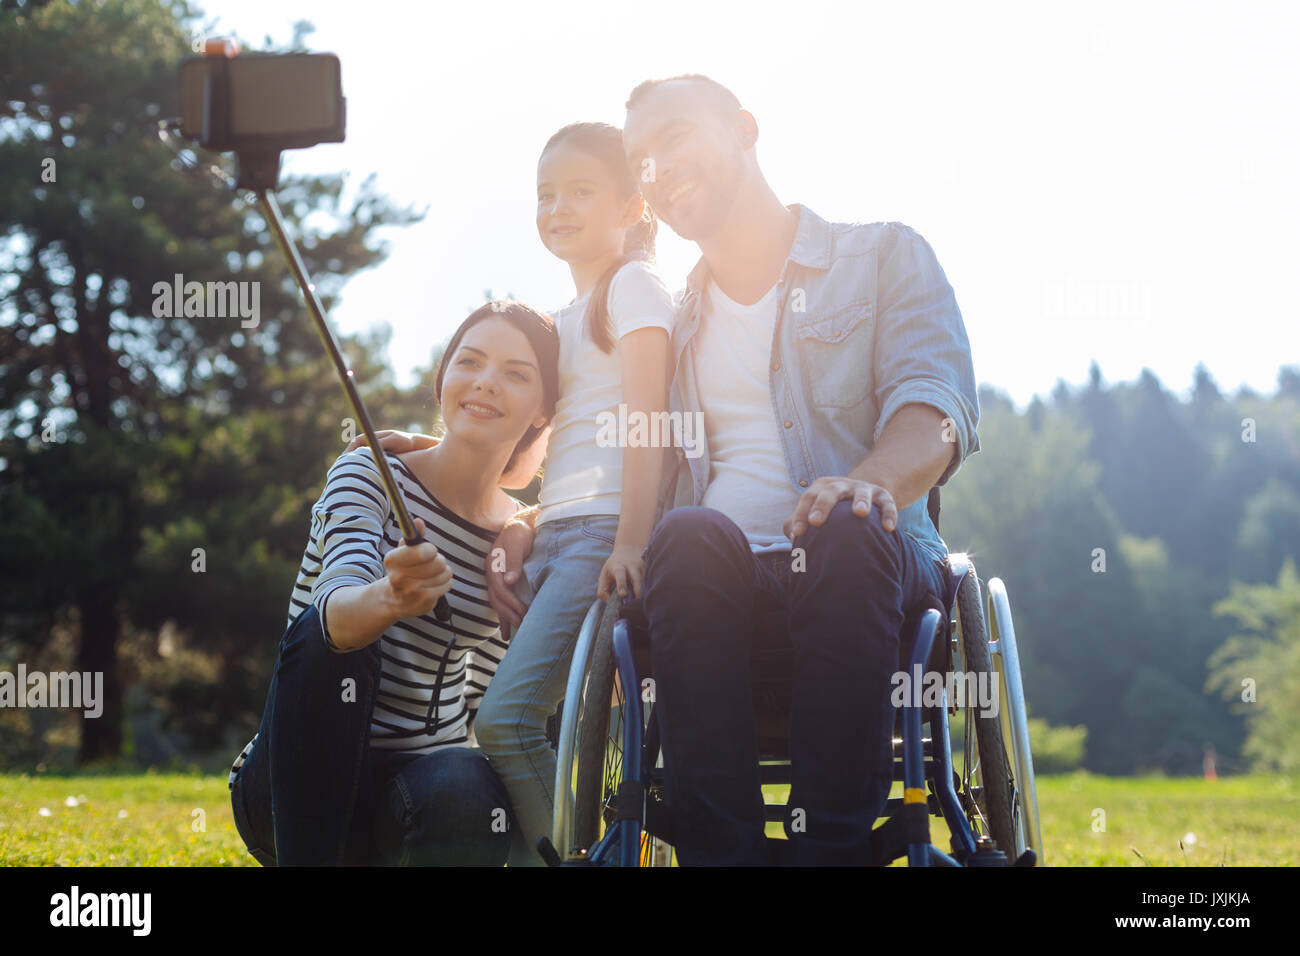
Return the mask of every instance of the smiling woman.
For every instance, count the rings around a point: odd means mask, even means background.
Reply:
[[[457,441],[450,419],[460,416],[467,423],[501,420],[495,431],[467,430],[461,438],[482,441],[486,436],[518,431],[518,417],[530,394],[540,387],[545,415],[528,422],[498,476],[511,474],[522,460],[537,458],[535,446],[553,415],[558,395],[558,339],[552,319],[517,303],[498,301],[484,305],[466,319],[449,341],[434,381],[434,392],[441,409],[449,443]],[[407,457],[419,471],[425,466],[418,458],[426,452],[415,452]],[[501,349],[500,342],[510,342],[515,350]],[[519,317],[532,313],[526,324]],[[438,449],[426,450],[431,457]]]
[[[502,865],[510,849],[509,802],[504,788],[475,743],[474,724],[479,702],[507,646],[487,597],[483,564],[500,528],[524,506],[498,487],[518,459],[536,451],[556,405],[558,340],[552,319],[519,303],[493,302],[465,319],[445,352],[434,383],[447,430],[437,447],[386,457],[423,543],[407,546],[382,489],[370,448],[346,452],[333,465],[317,503],[259,731],[233,766],[229,780],[235,824],[253,856],[265,865],[411,864]],[[445,623],[432,610],[444,595],[452,613]]]

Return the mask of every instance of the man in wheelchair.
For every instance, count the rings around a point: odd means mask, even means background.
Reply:
[[[791,788],[785,825],[790,856],[782,861],[798,865],[868,863],[873,822],[884,808],[893,778],[891,675],[898,671],[900,630],[906,611],[945,593],[947,549],[927,511],[927,491],[944,483],[978,447],[978,398],[967,334],[952,290],[927,241],[901,223],[847,224],[827,222],[802,205],[784,206],[764,178],[756,158],[757,124],[730,91],[704,76],[643,82],[628,100],[624,138],[630,163],[643,171],[642,188],[655,213],[703,253],[679,305],[673,348],[672,411],[703,414],[706,432],[697,457],[678,450],[664,488],[663,513],[647,549],[644,589],[666,789],[678,859],[684,865],[760,865],[773,862],[765,835],[751,669],[753,650],[786,642],[792,647],[790,722]]]

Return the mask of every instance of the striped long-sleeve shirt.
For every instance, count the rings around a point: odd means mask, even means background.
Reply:
[[[424,520],[426,536],[453,569],[454,584],[446,596],[452,613],[449,624],[438,622],[432,611],[420,617],[400,619],[380,637],[381,674],[370,729],[372,748],[425,754],[442,747],[472,745],[472,722],[480,700],[506,648],[495,612],[488,605],[484,564],[498,531],[469,523],[439,502],[400,459],[390,454],[386,457],[412,517]],[[402,543],[401,532],[386,497],[369,448],[364,447],[340,456],[331,468],[321,495],[313,508],[310,537],[290,600],[288,619],[290,624],[313,602],[324,620],[329,597],[341,587],[367,585],[385,576],[384,556]],[[251,740],[231,767],[230,783],[254,744]]]

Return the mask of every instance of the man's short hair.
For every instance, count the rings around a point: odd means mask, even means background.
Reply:
[[[721,115],[729,118],[735,112],[742,108],[740,101],[729,89],[711,78],[702,74],[682,74],[660,79],[645,80],[633,89],[626,103],[625,109],[630,111],[651,92],[662,84],[670,82],[688,81],[699,85],[710,104]]]

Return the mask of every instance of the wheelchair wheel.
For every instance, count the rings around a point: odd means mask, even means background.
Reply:
[[[584,692],[583,717],[578,731],[577,770],[575,791],[574,838],[576,845],[588,850],[598,842],[617,815],[616,796],[621,779],[624,759],[623,722],[626,711],[623,685],[618,676],[612,638],[613,624],[618,615],[617,599],[611,599],[611,607],[602,624],[593,653]],[[642,829],[639,858],[641,867],[671,866],[672,847]],[[643,701],[647,718],[653,702]]]
[[[612,629],[613,616],[606,604],[596,599],[587,612],[578,636],[569,670],[555,738],[556,766],[551,842],[554,849],[563,862],[574,858],[576,843],[574,836],[575,797],[574,792],[575,769],[579,732],[584,716],[590,716],[585,707],[586,689],[594,649],[603,624]]]
[[[1015,821],[1015,784],[1001,721],[1002,709],[999,689],[997,712],[990,716],[983,715],[978,701],[964,700],[964,736],[962,750],[961,791],[969,796],[974,808],[971,821],[977,832],[990,836],[1013,863],[1018,854]],[[972,563],[957,592],[957,615],[956,668],[961,674],[986,675],[978,682],[993,681],[995,673],[984,619],[979,580]],[[1002,675],[996,674],[1000,688]]]
[[[617,678],[612,642],[612,627],[617,615],[610,608],[598,636],[584,691],[584,716],[578,735],[574,836],[576,845],[588,849],[600,838],[606,795],[616,791],[622,768],[622,725],[623,699],[621,682]]]
[[[1035,851],[1037,865],[1042,865],[1044,857],[1026,710],[1015,633],[1011,618],[1009,601],[1004,583],[997,577],[988,582],[988,617],[990,646],[999,676],[999,726],[1015,783],[1013,802],[1015,841],[1011,846],[1017,857],[1027,849]]]

